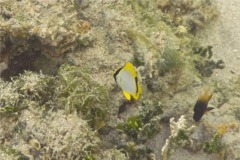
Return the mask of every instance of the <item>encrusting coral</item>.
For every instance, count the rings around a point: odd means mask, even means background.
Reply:
[[[25,70],[39,71],[41,70],[45,73],[51,74],[51,70],[58,65],[56,57],[61,57],[65,54],[82,47],[90,44],[93,40],[93,36],[91,36],[89,32],[91,27],[89,22],[78,17],[77,9],[74,0],[50,1],[28,0],[17,1],[9,0],[4,0],[0,2],[0,55],[0,65],[3,61],[8,67],[0,76],[4,76],[9,80],[11,76],[17,75]],[[39,59],[46,62],[43,64],[38,63]],[[46,64],[50,67],[43,69]],[[57,68],[53,71],[56,72]]]

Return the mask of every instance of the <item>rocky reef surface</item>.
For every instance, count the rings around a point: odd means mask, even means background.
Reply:
[[[0,152],[1,158],[8,160],[48,159],[119,160],[151,160],[160,159],[164,160],[207,159],[239,159],[239,122],[240,118],[239,99],[240,81],[238,75],[227,82],[214,76],[225,72],[225,58],[217,55],[212,43],[203,42],[203,37],[220,19],[221,11],[215,0],[154,0],[150,1],[144,0],[59,0],[23,0],[19,1],[7,0],[0,0]],[[114,83],[113,72],[129,61],[132,62],[137,70],[139,79],[143,90],[140,99],[134,102],[128,102],[124,97],[119,87]],[[194,122],[193,117],[193,107],[199,97],[206,88],[214,95],[209,102],[209,106],[215,108],[203,116],[200,122]]]

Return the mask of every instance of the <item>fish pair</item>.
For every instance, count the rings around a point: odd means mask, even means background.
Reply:
[[[114,74],[114,77],[115,81],[118,85],[123,91],[123,93],[126,99],[130,101],[133,99],[136,100],[138,100],[140,95],[142,92],[142,90],[140,84],[137,77],[137,73],[132,63],[128,62],[127,62],[124,67],[119,68]],[[208,102],[211,98],[212,96],[213,95],[208,93],[208,90],[205,90],[204,94],[198,98],[198,99],[194,107],[194,112],[193,119],[197,122],[201,119],[205,112],[210,110],[214,108],[209,107],[208,109]]]

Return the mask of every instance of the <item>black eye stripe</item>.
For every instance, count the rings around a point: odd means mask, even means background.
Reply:
[[[120,71],[123,67],[120,68],[115,72],[113,76],[114,76],[115,81],[117,84],[116,77]]]

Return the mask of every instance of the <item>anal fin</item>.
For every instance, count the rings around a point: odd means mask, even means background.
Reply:
[[[126,99],[130,101],[131,100],[131,96],[128,92],[124,91],[123,92],[123,93]]]

